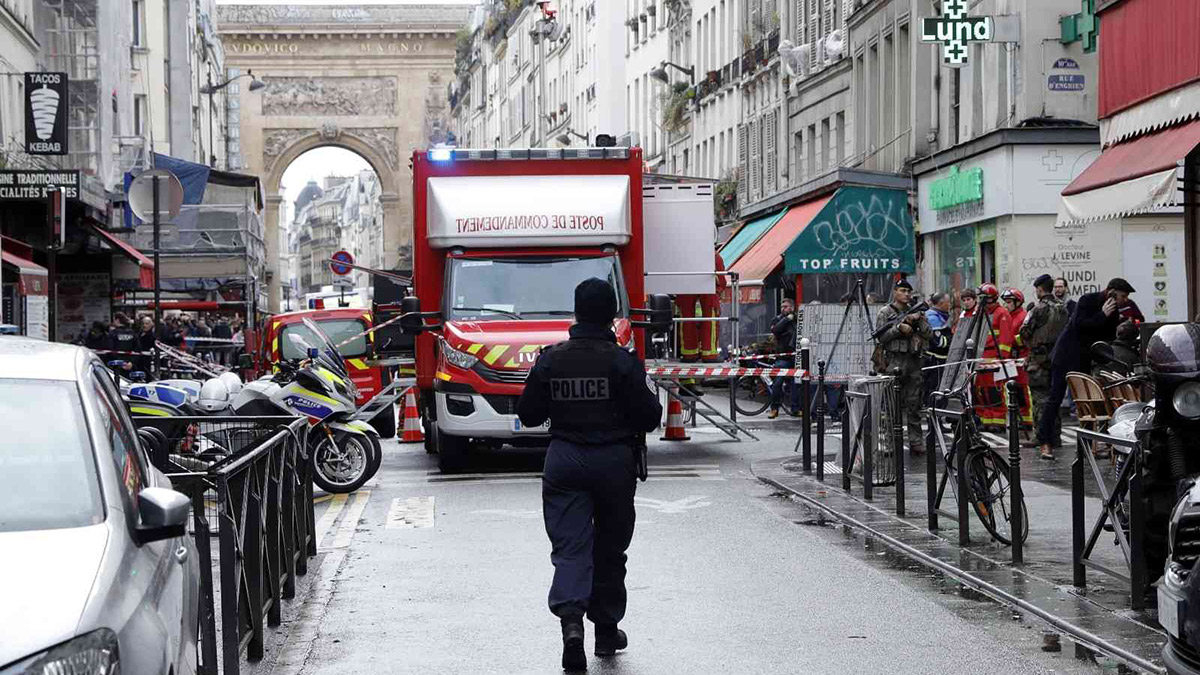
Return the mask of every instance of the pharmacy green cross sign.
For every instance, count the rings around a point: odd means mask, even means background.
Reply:
[[[1060,17],[1060,41],[1063,45],[1078,42],[1082,42],[1084,53],[1090,53],[1095,51],[1100,27],[1100,19],[1095,12],[1096,0],[1081,0],[1081,13]]]
[[[968,53],[968,45],[972,42],[987,42],[993,39],[993,17],[967,17],[967,0],[941,0],[942,11],[940,17],[927,17],[922,20],[921,29],[921,42],[941,42],[943,57],[945,64],[955,67],[966,65]]]

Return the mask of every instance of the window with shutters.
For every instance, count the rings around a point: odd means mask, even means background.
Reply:
[[[763,124],[764,170],[765,175],[764,186],[764,196],[773,195],[778,189],[778,166],[777,137],[777,110],[771,110],[764,115]]]
[[[750,142],[750,201],[755,202],[762,198],[762,172],[763,164],[762,141],[762,118],[758,117],[751,121]]]
[[[792,39],[797,46],[807,43],[806,28],[806,19],[807,15],[805,9],[806,0],[794,0],[794,8],[793,15],[796,21],[795,28],[795,33]]]
[[[820,0],[809,0],[809,41],[811,44],[809,55],[810,65],[810,72],[815,72],[822,66],[819,57],[821,53],[820,42],[824,34],[822,24],[821,26]]]
[[[748,166],[749,125],[742,124],[737,126],[737,159],[738,187],[737,198],[740,206],[747,203],[749,185]]]

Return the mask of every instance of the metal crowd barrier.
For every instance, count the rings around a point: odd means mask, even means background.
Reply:
[[[313,491],[306,447],[308,424],[304,418],[138,418],[139,434],[151,442],[155,464],[169,476],[175,489],[189,496],[193,506],[193,534],[201,568],[200,643],[197,672],[206,675],[238,675],[243,651],[251,661],[263,658],[265,625],[278,626],[281,622],[281,601],[294,598],[296,577],[308,573],[308,558],[316,555]],[[168,452],[170,435],[161,430],[172,421],[189,426],[207,424],[206,434],[224,431],[247,442],[223,456],[211,456],[211,463],[186,469],[175,461],[182,456]],[[215,559],[211,539],[215,532],[218,544]],[[214,497],[212,508],[206,507],[206,496]],[[218,611],[220,627],[219,659],[217,634]],[[220,574],[214,580],[214,561]]]
[[[1129,586],[1132,609],[1144,609],[1148,577],[1144,554],[1145,548],[1144,535],[1146,520],[1144,511],[1140,448],[1137,442],[1082,429],[1077,432],[1076,454],[1072,467],[1073,586],[1086,587],[1087,568],[1091,568],[1125,582]],[[1106,525],[1110,525],[1126,562],[1126,573],[1113,569],[1089,558]],[[1117,479],[1110,492],[1092,451],[1096,443],[1108,444],[1125,456],[1117,475]],[[1085,540],[1084,483],[1084,463],[1090,467],[1102,500],[1102,509]]]

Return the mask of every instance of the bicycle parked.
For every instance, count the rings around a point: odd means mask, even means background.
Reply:
[[[776,378],[765,374],[747,375],[738,378],[734,398],[734,405],[739,414],[750,417],[760,415],[769,408],[771,400],[771,388]],[[739,367],[750,368],[774,368],[774,354],[738,354],[733,357]],[[790,377],[785,377],[783,384],[784,391],[781,397],[781,407],[789,415],[798,416],[801,411],[790,406],[791,388],[799,385]]]
[[[969,413],[960,416],[958,428],[954,430],[956,439],[966,436],[966,456],[965,461],[970,503],[978,518],[994,539],[1009,546],[1013,542],[1011,498],[1010,469],[1006,459],[988,445],[983,436],[969,395],[978,361],[972,360],[967,363],[967,371],[963,380],[953,391],[933,393],[935,407],[946,409],[956,404]],[[939,504],[948,482],[957,501],[958,482],[957,443],[939,442],[947,469],[938,488],[937,500]],[[1022,494],[1020,503],[1022,528],[1020,538],[1023,543],[1028,535],[1028,511]],[[942,441],[947,430],[932,413],[930,423],[935,425],[935,432]]]

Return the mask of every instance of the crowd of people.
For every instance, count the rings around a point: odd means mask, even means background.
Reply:
[[[138,369],[148,370],[150,359],[148,353],[152,351],[156,342],[227,365],[236,362],[236,352],[244,346],[243,321],[240,315],[228,316],[221,314],[198,314],[194,316],[186,312],[174,312],[164,315],[156,330],[152,312],[138,312],[132,319],[124,312],[116,312],[110,322],[94,321],[87,331],[78,336],[73,342],[96,351],[119,357],[124,356]]]
[[[887,329],[879,336],[871,364],[875,371],[900,377],[910,452],[923,455],[922,409],[938,388],[956,333],[975,325],[978,362],[970,396],[978,420],[986,430],[1007,429],[1008,381],[1014,381],[1024,444],[1038,447],[1041,458],[1054,459],[1054,449],[1061,447],[1061,411],[1067,391],[1067,372],[1092,372],[1091,347],[1095,342],[1106,342],[1136,350],[1138,326],[1145,318],[1130,296],[1135,290],[1125,279],[1113,278],[1103,290],[1069,298],[1067,279],[1042,275],[1033,281],[1034,301],[1028,302],[1021,288],[999,289],[993,282],[951,293],[937,291],[927,297],[927,304],[919,307],[909,280],[896,281],[890,302],[877,312],[876,327]],[[793,367],[795,312],[793,300],[785,298],[771,326],[781,367]],[[783,388],[778,383],[772,389],[771,418],[777,415]]]

